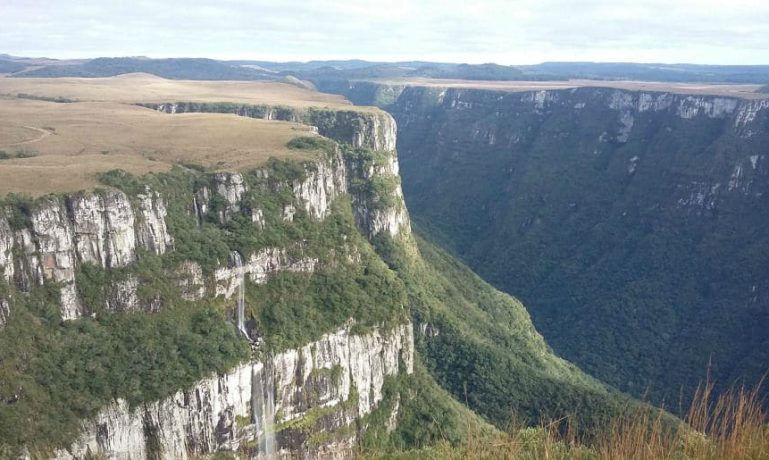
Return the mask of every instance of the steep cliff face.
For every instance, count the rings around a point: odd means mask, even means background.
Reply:
[[[139,203],[139,226],[137,234],[138,244],[142,247],[156,255],[162,255],[173,247],[173,239],[169,233],[165,221],[168,212],[164,201],[158,194],[147,187],[144,192],[137,195]]]
[[[182,103],[166,103],[146,106],[171,114],[189,112],[209,112],[232,113],[248,117],[302,122],[314,125],[320,134],[356,148],[365,148],[375,151],[386,152],[384,161],[373,162],[348,161],[349,172],[346,176],[348,180],[369,183],[373,180],[398,182],[387,194],[392,196],[392,205],[386,206],[379,205],[384,199],[377,198],[376,193],[354,193],[356,220],[371,238],[384,231],[394,237],[401,233],[402,228],[408,234],[410,230],[407,212],[402,203],[402,192],[399,182],[398,160],[395,154],[397,129],[394,118],[383,112],[337,111],[314,109],[304,110],[264,106],[246,106],[226,104]],[[318,218],[322,217],[328,204],[335,194],[346,192],[344,181],[345,173],[341,162],[336,159],[330,167],[321,164],[316,171],[308,171],[307,179],[302,183],[295,183],[293,188],[309,213]],[[239,197],[239,190],[232,190],[232,203]],[[287,219],[293,214],[289,208],[286,212]],[[255,221],[259,219],[258,214],[253,214]],[[208,201],[204,198],[199,202]]]
[[[79,194],[63,198],[53,197],[38,201],[29,213],[28,227],[16,230],[16,238],[5,220],[0,225],[2,256],[0,256],[0,267],[8,281],[14,281],[23,291],[29,291],[31,284],[42,285],[48,280],[59,284],[61,296],[61,315],[64,320],[73,319],[89,314],[78,298],[76,282],[76,269],[81,264],[92,264],[108,269],[125,267],[135,261],[137,247],[159,254],[163,254],[172,241],[165,224],[165,206],[161,198],[149,191],[139,196],[138,212],[141,218],[137,221],[133,206],[126,194],[119,191],[109,191]],[[14,243],[18,249],[14,258]]]
[[[121,191],[92,192],[63,197],[52,197],[35,203],[25,227],[12,232],[6,219],[0,220],[0,268],[6,281],[14,280],[24,291],[30,283],[42,286],[48,279],[58,284],[61,294],[61,317],[72,320],[92,313],[95,306],[83,306],[78,296],[76,273],[78,265],[92,264],[108,269],[125,268],[137,259],[137,248],[160,256],[173,249],[174,240],[165,221],[168,214],[166,200],[161,193],[146,186],[132,197]],[[303,164],[301,177],[282,185],[269,185],[272,174],[268,167],[255,172],[262,193],[279,192],[269,187],[283,187],[289,190],[296,204],[315,220],[321,221],[328,215],[335,198],[346,193],[349,181],[395,180],[398,173],[395,152],[395,126],[391,118],[380,114],[343,113],[312,111],[311,115],[329,131],[358,147],[379,148],[386,159],[383,165],[363,167],[355,161],[345,161],[339,148],[322,159]],[[243,200],[248,188],[242,174],[221,172],[211,175],[209,185],[202,185],[192,192],[192,211],[201,223],[213,211],[220,225],[225,225],[236,215],[247,214],[256,227],[265,228],[264,212],[258,205],[246,205]],[[402,193],[399,185],[381,197],[372,193],[357,193],[354,198],[354,212],[358,223],[366,235],[372,238],[382,231],[396,237],[403,229],[408,233],[408,218],[402,202]],[[284,269],[292,271],[311,271],[318,260],[302,258],[291,261],[284,248],[266,248],[257,253],[243,255],[248,261],[243,270],[256,282],[264,282],[270,274]],[[142,306],[136,295],[137,282],[134,277],[116,284],[108,306],[119,310],[156,309],[152,302]],[[221,285],[233,282],[235,272],[222,260],[223,267],[216,271],[214,293],[231,295],[233,288]],[[296,210],[292,202],[283,209],[283,220],[292,220]],[[171,110],[162,105],[158,109],[172,112],[193,110],[197,106],[183,106],[183,110]],[[393,205],[385,207],[372,204],[386,198]],[[204,282],[194,284],[199,293],[205,290]],[[212,199],[217,200],[216,209],[212,211]]]
[[[68,449],[57,452],[56,459],[79,459],[97,456],[112,459],[141,459],[145,458],[184,459],[197,455],[222,451],[238,452],[250,458],[262,456],[299,454],[304,457],[326,456],[341,458],[352,454],[360,431],[353,423],[373,411],[382,400],[384,377],[413,372],[413,331],[410,323],[388,331],[377,330],[364,335],[352,335],[348,327],[337,330],[301,348],[280,353],[266,359],[243,364],[227,373],[202,380],[190,388],[161,401],[131,409],[124,400],[118,400],[84,425],[83,436]],[[322,433],[324,440],[313,444],[307,443],[308,438]]]
[[[5,216],[0,215],[0,271],[4,280],[8,283],[12,281],[14,276],[13,255],[13,249],[14,243],[13,234]]]
[[[677,398],[679,387],[694,388],[712,362],[712,375],[723,384],[744,376],[753,383],[762,374],[766,356],[769,301],[766,282],[767,217],[769,118],[769,100],[588,88],[549,91],[503,92],[464,89],[404,88],[387,107],[399,124],[398,142],[406,200],[412,215],[493,284],[522,298],[531,311],[535,323],[556,350],[603,380],[640,395],[650,387],[653,398]]]
[[[411,232],[409,219],[403,199],[403,194],[400,182],[399,170],[397,157],[393,155],[379,155],[375,153],[369,156],[353,156],[350,161],[351,193],[354,206],[356,223],[371,238],[381,233],[394,237],[399,235],[408,236]]]
[[[407,236],[409,228],[399,184],[397,188],[361,188],[362,183],[397,179],[394,126],[390,116],[310,111],[316,122],[346,144],[321,140],[323,148],[304,161],[273,161],[252,171],[204,173],[183,169],[139,179],[117,171],[101,177],[107,189],[39,199],[12,198],[3,203],[0,223],[0,327],[13,336],[51,334],[58,338],[29,352],[39,356],[34,365],[13,365],[21,383],[0,384],[0,408],[0,420],[16,419],[16,409],[37,405],[38,388],[51,388],[48,380],[77,381],[86,370],[76,362],[88,349],[91,337],[109,330],[114,336],[101,336],[104,350],[89,358],[88,372],[104,370],[100,355],[117,356],[150,340],[141,361],[125,356],[106,366],[128,372],[122,379],[109,373],[94,378],[95,385],[64,385],[51,396],[67,413],[62,421],[86,417],[78,441],[56,453],[57,458],[184,458],[226,450],[252,456],[272,454],[349,457],[369,424],[362,420],[383,402],[385,379],[413,373],[413,334],[402,299],[402,287],[367,242],[381,233],[394,237]],[[49,445],[39,443],[34,424],[28,420],[10,434],[15,441],[0,440],[0,448],[30,446],[34,455],[47,456]],[[251,358],[229,371],[211,377],[212,371],[250,347]],[[72,430],[50,418],[41,421],[46,440]],[[162,350],[156,348],[166,335],[180,338]],[[224,322],[228,315],[239,316],[237,331]],[[43,382],[28,394],[25,385],[36,378]],[[374,164],[351,153],[377,154]],[[202,379],[189,386],[189,374]],[[348,194],[351,184],[357,187],[354,197]],[[36,318],[33,325],[18,318]],[[94,416],[97,402],[105,406]],[[169,387],[168,380],[184,383]],[[145,393],[164,397],[147,399]]]
[[[175,103],[145,104],[140,105],[170,114],[194,112],[231,113],[246,117],[270,120],[278,120],[304,123],[316,127],[319,134],[354,147],[366,147],[374,150],[395,151],[396,127],[391,116],[382,111],[340,110],[313,108],[302,109],[282,106],[248,105],[222,103],[214,104],[210,103],[176,102]]]

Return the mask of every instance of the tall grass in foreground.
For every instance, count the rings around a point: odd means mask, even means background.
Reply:
[[[769,421],[757,388],[751,390],[738,386],[716,397],[709,382],[698,388],[683,423],[677,426],[671,425],[664,412],[652,408],[640,409],[629,416],[615,419],[604,432],[588,443],[578,438],[568,419],[542,424],[536,428],[523,428],[514,424],[505,433],[491,437],[482,435],[479,431],[470,427],[468,436],[461,446],[452,446],[447,443],[440,443],[434,447],[404,454],[402,458],[468,459],[589,460],[713,459],[748,460],[769,459]]]
[[[769,427],[766,412],[759,394],[760,384],[752,390],[743,387],[735,387],[715,398],[713,392],[713,384],[708,382],[698,388],[682,424],[673,430],[665,430],[661,414],[646,410],[639,411],[632,417],[614,422],[608,432],[593,446],[598,458],[605,459],[769,459]]]

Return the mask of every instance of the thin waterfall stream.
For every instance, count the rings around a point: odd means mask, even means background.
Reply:
[[[258,443],[258,453],[257,458],[273,460],[277,456],[274,424],[275,418],[275,411],[274,398],[275,390],[272,365],[268,362],[267,364],[256,367],[254,373],[254,383],[252,400],[254,421],[257,427]]]
[[[245,272],[243,268],[243,262],[240,253],[236,251],[232,251],[231,256],[233,263],[235,267],[239,285],[238,289],[237,310],[237,328],[245,337],[249,337],[245,327],[244,320],[245,286]]]

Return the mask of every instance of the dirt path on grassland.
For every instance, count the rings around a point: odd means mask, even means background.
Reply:
[[[33,130],[39,133],[41,135],[34,139],[27,140],[10,144],[6,144],[5,147],[12,147],[30,144],[38,142],[52,134],[52,132],[44,129],[30,126],[22,126],[23,128]]]

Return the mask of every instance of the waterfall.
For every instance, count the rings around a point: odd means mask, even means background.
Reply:
[[[258,453],[257,458],[261,459],[270,460],[276,458],[277,453],[275,443],[275,433],[274,429],[275,413],[274,399],[275,389],[272,368],[269,364],[265,365],[259,363],[254,369],[253,379],[252,410],[258,438]]]
[[[247,337],[249,336],[245,328],[244,322],[245,280],[245,276],[242,259],[240,253],[236,251],[232,251],[231,256],[233,263],[235,267],[239,285],[238,289],[237,320],[237,329]]]

